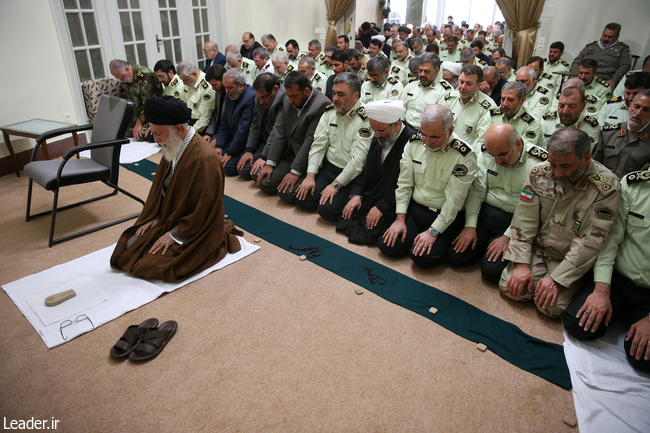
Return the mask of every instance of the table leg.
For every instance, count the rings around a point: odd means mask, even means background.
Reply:
[[[18,177],[20,177],[19,170],[20,172],[19,167],[17,159],[12,146],[9,138],[9,134],[7,132],[3,131],[3,133],[4,141],[10,153],[14,163],[15,168],[15,172]]]
[[[49,160],[50,159],[46,141],[43,141],[41,147],[44,157],[45,160]]]
[[[77,147],[78,145],[78,136],[76,132],[73,132],[72,134],[74,142],[74,146]],[[78,152],[76,155],[77,159],[80,159],[80,156]]]

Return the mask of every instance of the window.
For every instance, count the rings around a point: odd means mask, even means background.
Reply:
[[[177,64],[178,63],[183,60],[181,45],[181,40],[179,28],[179,21],[177,4],[176,0],[158,0],[160,20],[162,31],[162,40],[164,48],[165,58]]]
[[[105,76],[103,59],[98,34],[95,11],[92,0],[63,0],[65,18],[72,47],[73,54],[80,81],[85,81],[93,79],[102,78]]]
[[[210,40],[208,20],[208,13],[207,0],[192,0],[192,5],[194,25],[195,40],[196,44],[197,56],[199,60],[199,68],[204,69],[206,59],[203,50],[204,44]]]
[[[126,54],[126,61],[133,64],[147,65],[146,43],[144,34],[142,18],[142,11],[140,7],[140,0],[117,0],[120,21],[124,46]]]

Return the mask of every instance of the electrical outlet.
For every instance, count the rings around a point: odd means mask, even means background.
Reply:
[[[64,122],[69,122],[71,121],[70,114],[66,113],[65,114],[64,112],[63,117]]]
[[[321,28],[320,30],[321,34],[326,34],[326,30],[325,28]]]
[[[538,45],[536,48],[536,53],[543,53],[544,51],[544,45]]]
[[[536,39],[538,40],[537,41],[538,43],[543,45],[545,42],[545,37],[540,37]]]
[[[326,34],[322,33],[321,35],[321,39],[326,39]]]
[[[320,33],[320,29],[319,28],[315,28],[315,33],[318,33],[316,34]]]

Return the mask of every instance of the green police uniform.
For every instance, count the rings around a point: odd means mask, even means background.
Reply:
[[[600,126],[595,117],[589,116],[586,112],[581,113],[577,121],[573,124],[567,127],[563,125],[556,111],[551,111],[542,116],[541,127],[541,133],[537,145],[542,148],[547,149],[547,143],[549,138],[555,131],[566,128],[575,128],[587,133],[592,143],[591,150],[594,151],[598,142],[600,131]]]
[[[597,119],[602,126],[627,122],[629,118],[629,109],[627,106],[623,97],[614,97],[607,102],[602,108]]]
[[[617,85],[613,92],[613,96],[614,98],[618,97],[622,98],[624,97],[625,89],[625,82],[627,78],[631,75],[635,73],[643,72],[643,70],[635,70],[633,71],[627,72]]]
[[[516,81],[516,73],[513,68],[510,68],[509,73],[506,75],[501,78],[503,78],[508,82],[512,82]]]
[[[167,95],[177,97],[175,98],[180,98],[182,91],[183,93],[184,85],[178,74],[174,76],[174,77],[167,86],[164,86],[163,95]]]
[[[299,61],[307,55],[306,53],[301,52],[295,57],[297,58],[293,59],[289,58],[289,64],[293,66],[294,70],[298,70]]]
[[[567,62],[561,59],[558,60],[554,63],[549,63],[548,59],[544,59],[543,71],[548,74],[553,76],[560,77],[559,75],[553,75],[556,72],[569,72],[571,66]]]
[[[537,119],[540,119],[548,110],[553,100],[553,93],[548,89],[540,85],[536,87],[527,95],[523,105],[528,113]]]
[[[640,131],[636,132],[631,131],[627,122],[619,124],[609,125],[602,128],[599,138],[599,142],[594,153],[594,159],[603,163],[608,169],[612,171],[620,178],[631,172],[639,170],[644,170],[650,168],[650,123]]]
[[[312,88],[317,89],[319,89],[323,93],[327,83],[327,77],[322,73],[318,71],[314,71],[314,73],[310,81],[311,81]]]
[[[513,167],[505,168],[496,163],[495,159],[487,152],[487,148],[483,144],[477,159],[478,171],[467,198],[466,207],[466,220],[465,227],[476,228],[482,203],[484,202],[507,213],[514,213],[522,187],[532,168],[535,164],[546,161],[548,157],[547,152],[540,148],[525,142],[520,157]],[[510,232],[503,233],[510,238]]]
[[[325,158],[336,167],[343,170],[335,180],[344,187],[353,180],[362,172],[373,135],[362,101],[358,101],[346,114],[339,114],[331,103],[321,117],[318,125],[314,134],[314,139],[309,152],[307,173],[317,173],[322,165]]]
[[[585,85],[585,100],[590,106],[586,107],[587,113],[597,116],[605,103],[612,98],[612,90],[610,84],[606,81],[596,76],[589,85]]]
[[[319,70],[319,68],[324,62],[325,56],[324,52],[320,52],[313,60],[314,60],[317,70]]]
[[[613,268],[638,286],[650,290],[650,268],[647,264],[650,260],[650,250],[648,240],[650,236],[650,171],[641,171],[629,174],[622,179],[621,184],[622,195],[617,218],[606,240],[603,248],[594,266],[594,282],[611,283]]]
[[[558,86],[557,85],[558,81],[557,80],[557,75],[553,76],[548,73],[542,73],[540,77],[538,77],[537,81],[536,86],[540,86],[545,88],[550,91],[550,95],[546,95],[551,101],[553,96],[554,97]]]
[[[490,110],[490,116],[483,117],[478,125],[479,131],[474,145],[474,149],[479,150],[484,143],[485,132],[492,124],[505,123],[512,125],[517,130],[524,142],[527,142],[534,145],[537,144],[541,130],[539,121],[529,114],[523,106],[509,121],[499,106]]]
[[[410,72],[407,67],[406,69],[394,64],[390,66],[389,76],[395,78],[401,82],[404,86],[409,83],[409,76]]]
[[[257,68],[254,61],[244,57],[242,58],[241,71],[244,73],[247,84],[252,85],[257,75]]]
[[[591,160],[582,176],[574,186],[563,187],[554,180],[549,162],[536,164],[531,170],[521,191],[511,225],[510,242],[505,258],[511,262],[502,274],[500,285],[503,294],[508,296],[507,282],[518,263],[529,264],[534,277],[533,288],[542,277],[550,275],[555,282],[562,286],[554,306],[549,304],[547,310],[539,310],[552,317],[558,317],[566,308],[581,285],[581,279],[591,268],[602,248],[606,237],[614,221],[620,198],[620,185],[616,176],[600,164]],[[535,293],[524,291],[517,300],[524,301],[534,299]]]
[[[144,103],[146,99],[162,96],[163,92],[162,84],[159,81],[154,72],[145,67],[137,65],[131,65],[133,73],[133,79],[130,83],[120,82],[120,97],[132,101],[134,105],[133,115],[126,135],[132,135],[132,128],[138,120],[144,122]]]
[[[497,107],[493,100],[482,92],[478,91],[467,103],[463,103],[460,93],[456,90],[445,93],[442,104],[452,111],[454,118],[454,133],[463,141],[473,147],[477,137],[479,124],[482,119],[490,116],[490,110]]]
[[[415,129],[420,128],[420,116],[425,107],[432,104],[439,104],[443,105],[444,95],[453,89],[446,81],[433,82],[430,86],[425,88],[419,80],[407,84],[402,92],[401,98],[404,102],[406,113],[404,119],[409,125]]]
[[[205,73],[200,70],[200,74],[194,86],[190,87],[186,85],[180,99],[182,99],[192,111],[192,118],[195,122],[193,126],[196,131],[200,133],[210,122],[213,111],[215,107],[215,92],[205,79]]]
[[[450,53],[447,48],[443,49],[440,49],[440,53],[439,57],[441,61],[449,61],[455,63],[460,61],[460,50],[462,49],[459,45],[453,53]]]
[[[361,100],[364,105],[370,102],[381,100],[399,100],[404,87],[395,77],[388,77],[381,86],[377,87],[371,81],[366,81],[362,84],[361,91]]]
[[[489,66],[488,63],[483,60],[479,59],[475,57],[474,60],[473,65],[478,66],[482,69],[486,68],[485,67]],[[462,64],[459,59],[459,62],[457,62]]]
[[[455,219],[458,212],[462,209],[471,186],[477,172],[476,155],[467,144],[459,140],[454,133],[446,146],[438,151],[431,151],[424,143],[418,133],[414,135],[411,140],[405,147],[400,164],[400,171],[396,193],[396,214],[406,214],[411,199],[421,205],[440,211],[439,215],[431,226],[440,233],[444,232]]]
[[[269,53],[269,57],[273,55],[274,53],[279,52],[284,52],[286,55],[286,50],[282,45],[278,44],[277,44],[273,51]]]
[[[328,66],[324,63],[322,63],[319,69],[317,66],[317,70],[327,77],[328,79],[332,74],[333,76],[334,72],[331,66]]]

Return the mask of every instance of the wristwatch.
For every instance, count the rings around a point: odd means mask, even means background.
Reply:
[[[436,237],[440,234],[439,233],[435,228],[431,227],[428,230],[431,236]]]
[[[337,191],[341,188],[341,184],[337,183],[339,182],[334,181],[332,184],[335,190],[337,190]]]

